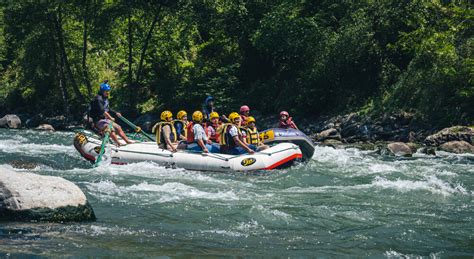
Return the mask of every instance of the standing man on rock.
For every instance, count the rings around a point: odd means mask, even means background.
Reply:
[[[97,95],[93,99],[90,104],[90,116],[93,120],[95,129],[99,131],[100,134],[103,134],[105,130],[107,130],[111,122],[113,124],[113,128],[111,132],[110,131],[110,136],[118,146],[125,144],[119,141],[115,132],[128,144],[134,143],[134,141],[128,139],[121,127],[118,124],[114,123],[115,119],[112,115],[114,115],[117,117],[121,117],[121,113],[111,110],[109,106],[109,96],[111,88],[106,79],[101,85],[100,83],[100,89]]]

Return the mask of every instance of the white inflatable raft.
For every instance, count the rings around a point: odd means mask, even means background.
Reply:
[[[280,143],[268,149],[254,154],[237,155],[230,155],[214,153],[204,154],[191,152],[184,150],[180,150],[175,153],[159,148],[155,142],[140,142],[142,143],[130,144],[119,147],[111,144],[107,145],[103,160],[110,160],[112,164],[126,164],[147,161],[151,161],[164,166],[203,171],[241,171],[264,170],[269,170],[287,167],[292,165],[295,160],[302,158],[302,153],[300,149],[297,145],[290,143]],[[74,139],[74,145],[83,157],[92,162],[95,162],[101,147],[101,140],[90,137],[86,137],[83,133],[77,133]]]

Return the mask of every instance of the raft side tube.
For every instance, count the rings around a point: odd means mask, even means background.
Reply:
[[[300,131],[295,129],[290,129],[272,128],[264,131],[260,133],[260,140],[265,144],[272,144],[288,142],[293,143],[299,146],[302,152],[303,156],[303,160],[307,161],[311,159],[314,153],[315,149],[313,142],[307,135]]]

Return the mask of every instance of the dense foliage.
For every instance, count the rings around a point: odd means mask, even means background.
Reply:
[[[415,112],[420,119],[438,124],[472,123],[474,119],[474,14],[471,1],[399,1],[395,0],[361,1],[220,0],[157,0],[151,1],[123,0],[111,1],[72,0],[68,1],[3,1],[0,13],[0,105],[3,111],[54,114],[63,113],[77,116],[81,113],[102,80],[109,79],[114,90],[112,96],[114,105],[129,115],[146,112],[158,112],[165,108],[198,109],[207,93],[217,97],[222,110],[229,111],[244,103],[263,113],[272,113],[284,108],[298,116],[312,117],[351,111],[360,111],[372,114],[402,110]]]

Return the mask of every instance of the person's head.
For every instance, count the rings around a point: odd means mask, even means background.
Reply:
[[[173,115],[171,111],[167,110],[162,112],[160,117],[162,121],[168,122],[172,121],[173,117]]]
[[[285,111],[281,111],[280,114],[280,120],[283,121],[287,121],[289,117],[289,113]]]
[[[240,114],[245,116],[249,116],[250,110],[249,106],[245,105],[244,105],[240,107]]]
[[[188,120],[187,113],[186,111],[182,110],[178,112],[177,115],[177,119],[179,120],[186,121]]]
[[[203,119],[203,113],[200,111],[195,111],[192,115],[193,122],[198,123],[202,123]]]
[[[214,108],[215,101],[213,97],[212,96],[208,96],[205,101],[206,106],[209,107]]]
[[[256,124],[256,121],[254,117],[250,116],[247,118],[246,125],[247,127],[252,129],[255,128]]]
[[[109,84],[107,82],[109,81],[105,80],[104,83],[100,84],[100,88],[99,92],[102,96],[107,97],[109,97],[110,92],[111,88]]]
[[[216,112],[211,112],[210,117],[210,119],[213,124],[217,124],[219,121],[219,114]]]
[[[232,112],[229,116],[229,121],[234,124],[237,125],[240,123],[241,119],[240,115],[236,112]]]

